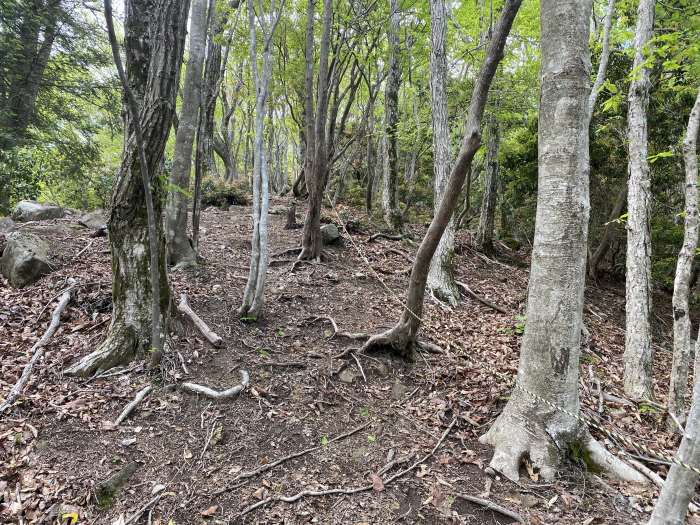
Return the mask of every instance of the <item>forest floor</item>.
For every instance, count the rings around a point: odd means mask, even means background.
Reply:
[[[574,462],[566,465],[555,483],[543,483],[534,469],[525,468],[519,484],[484,474],[492,450],[476,441],[503,408],[516,374],[526,295],[528,259],[501,246],[488,257],[471,249],[468,231],[459,233],[456,260],[458,279],[507,312],[503,314],[467,296],[452,310],[428,299],[422,336],[445,349],[445,354],[419,354],[412,364],[382,354],[333,356],[358,343],[333,334],[331,323],[316,317],[333,317],[341,331],[375,333],[392,325],[402,309],[395,297],[403,298],[415,244],[368,237],[377,231],[362,212],[343,208],[354,241],[378,272],[375,276],[344,232],[341,244],[327,248],[324,263],[292,267],[293,256],[274,257],[267,280],[265,319],[251,324],[237,319],[250,253],[250,208],[233,206],[227,211],[209,208],[202,215],[202,264],[195,269],[171,273],[175,301],[185,292],[193,309],[224,339],[224,346],[215,350],[187,320],[176,323],[172,342],[175,350],[165,358],[163,376],[151,376],[140,361],[109,377],[82,379],[64,377],[62,369],[98,346],[107,331],[110,312],[110,263],[107,239],[90,239],[90,231],[67,219],[24,225],[50,241],[59,268],[30,287],[15,291],[0,281],[0,399],[6,395],[30,357],[29,349],[43,333],[58,296],[72,277],[80,284],[19,404],[0,418],[0,523],[56,523],[56,515],[72,511],[80,515],[79,523],[122,524],[155,496],[160,499],[132,523],[175,524],[224,523],[433,523],[506,524],[513,519],[460,498],[459,493],[479,496],[519,513],[527,524],[639,524],[647,521],[657,489],[605,481]],[[582,357],[581,394],[586,413],[654,448],[674,451],[679,440],[668,432],[655,407],[606,402],[600,415],[589,373],[600,379],[604,392],[621,397],[622,350],[624,342],[624,291],[613,286],[588,288],[585,316],[592,338]],[[670,361],[670,296],[658,296],[654,308],[658,362],[655,366],[658,399],[663,400]],[[239,382],[239,369],[250,372],[250,387],[234,399],[215,402],[166,386],[186,380],[222,389]],[[133,462],[137,469],[114,499],[97,503],[94,492],[99,483]],[[271,215],[271,253],[299,246],[301,230],[284,230],[284,215]],[[126,421],[116,428],[112,422],[139,390],[151,383],[155,389]],[[303,496],[292,502],[276,501],[275,496],[369,485],[369,489],[346,495]],[[416,468],[389,483],[388,477],[416,463]],[[276,460],[307,449],[307,453],[272,466]],[[241,516],[247,508],[272,496],[272,500]],[[413,238],[419,240],[425,228],[413,227]],[[664,475],[665,465],[648,465]],[[326,221],[336,217],[326,209]]]

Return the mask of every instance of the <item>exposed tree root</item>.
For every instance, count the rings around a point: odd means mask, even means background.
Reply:
[[[117,327],[113,324],[110,328],[107,338],[97,349],[69,367],[63,372],[67,375],[80,376],[87,376],[97,372],[102,372],[117,366],[125,364],[132,360],[136,355],[138,345],[133,328],[129,327],[119,321]]]
[[[281,257],[289,255],[297,255],[301,253],[302,251],[302,247],[297,247],[293,248],[287,249],[277,253],[273,254],[272,257],[273,258]]]
[[[401,234],[393,235],[380,232],[374,234],[370,236],[367,242],[372,242],[376,240],[381,238],[395,241],[399,241],[404,240],[405,236]]]
[[[60,323],[60,316],[70,302],[72,286],[64,291],[57,305],[52,314],[50,323],[47,329],[38,342],[34,344],[31,350],[33,354],[29,362],[25,366],[19,379],[10,391],[6,399],[0,406],[0,414],[4,413],[14,402],[18,398],[27,382],[29,381],[35,365],[41,358],[44,352],[43,348],[56,331]]]
[[[476,300],[498,312],[504,314],[508,314],[508,311],[504,308],[495,304],[488,300],[480,296],[471,290],[468,285],[464,283],[459,281],[454,282],[471,297]]]
[[[371,490],[374,488],[374,484],[369,484],[351,488],[339,488],[319,491],[309,490],[305,490],[290,496],[279,495],[271,496],[247,507],[238,514],[235,518],[240,518],[258,508],[274,502],[280,502],[293,503],[304,497],[319,497],[331,495],[350,495]],[[384,487],[396,480],[415,470],[418,466],[427,461],[437,450],[441,446],[456,423],[457,419],[454,419],[443,433],[431,451],[410,466],[400,471],[387,479],[381,481]]]
[[[525,523],[523,519],[519,514],[488,500],[466,494],[459,493],[455,495],[456,497],[484,507],[499,513],[514,520],[518,523]]]
[[[332,317],[326,316],[316,316],[318,317],[311,318],[311,322],[322,320],[328,321],[332,326],[333,330],[333,334],[328,338],[330,339],[334,337],[342,337],[347,338],[353,340],[366,340],[370,338],[369,334],[363,333],[355,333],[347,332],[339,330],[338,326],[336,322]]]
[[[324,448],[329,444],[347,438],[368,427],[372,422],[368,422],[347,432],[339,435],[329,440],[325,445],[319,445],[312,447],[293,453],[261,466],[251,471],[243,472],[234,477],[231,481],[231,483],[239,482],[254,477],[272,469],[277,466],[285,462]],[[230,491],[238,487],[241,483],[229,486],[215,492],[210,496],[217,496]]]
[[[414,355],[417,345],[415,335],[411,333],[409,324],[400,321],[396,326],[382,333],[371,336],[367,341],[362,348],[362,352],[366,352],[386,350],[403,358],[410,362],[414,361]]]
[[[215,347],[220,347],[224,341],[213,331],[209,327],[191,308],[188,303],[186,294],[182,294],[177,309],[182,313],[189,317],[190,319],[208,341]]]
[[[148,385],[140,391],[139,391],[133,400],[127,404],[123,410],[120,414],[116,419],[114,423],[115,426],[119,426],[133,411],[145,398],[152,390],[152,386]]]
[[[240,393],[249,385],[250,379],[249,373],[244,370],[240,370],[241,379],[241,383],[223,391],[218,391],[206,386],[188,382],[180,384],[180,388],[185,391],[196,394],[200,394],[213,399],[225,399],[230,398]]]

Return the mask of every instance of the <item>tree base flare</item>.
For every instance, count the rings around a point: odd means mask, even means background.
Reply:
[[[370,337],[360,350],[363,352],[385,350],[410,362],[415,361],[415,352],[417,345],[415,333],[411,329],[410,323],[400,321],[396,326],[391,329],[379,334]]]
[[[111,327],[106,340],[93,352],[84,357],[63,372],[68,375],[84,377],[107,370],[116,366],[124,365],[133,360],[137,353],[138,349],[137,341],[133,330],[123,325],[115,327]]]
[[[521,461],[527,457],[543,479],[549,481],[554,479],[558,468],[569,452],[573,452],[591,470],[603,472],[616,479],[643,484],[648,483],[648,479],[635,469],[608,451],[605,447],[595,440],[581,424],[564,415],[550,410],[540,411],[532,407],[519,411],[513,408],[513,398],[488,432],[479,438],[480,443],[494,446],[494,455],[488,467],[515,482],[519,481]]]

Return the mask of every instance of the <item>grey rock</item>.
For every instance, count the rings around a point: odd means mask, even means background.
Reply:
[[[6,244],[0,262],[0,271],[9,281],[12,286],[20,288],[35,282],[42,276],[51,271],[50,261],[48,255],[48,244],[33,233],[17,231],[9,233],[6,237]]]
[[[320,229],[321,232],[323,245],[328,245],[337,242],[340,237],[340,232],[335,224],[330,223],[323,225]]]
[[[339,375],[339,379],[341,382],[349,384],[353,382],[356,377],[356,376],[355,372],[351,369],[349,368],[345,368]]]
[[[60,218],[64,217],[66,214],[65,210],[59,206],[49,203],[43,204],[35,201],[26,200],[18,202],[12,214],[12,219],[19,222],[38,221]]]
[[[6,233],[13,229],[15,226],[15,222],[9,217],[0,217],[0,233]]]
[[[397,381],[392,386],[391,394],[394,400],[401,400],[408,393],[409,389],[408,387]]]
[[[106,229],[106,219],[104,210],[99,209],[81,215],[78,220],[79,224],[93,230],[99,230]]]

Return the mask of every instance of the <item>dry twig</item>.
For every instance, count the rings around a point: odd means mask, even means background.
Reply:
[[[519,514],[488,500],[474,496],[459,493],[455,495],[456,497],[484,507],[504,515],[514,520],[519,523],[524,523],[524,521]]]
[[[116,426],[120,425],[131,413],[145,398],[152,390],[152,386],[148,385],[138,392],[135,397],[131,402],[127,404],[115,421],[114,424]]]
[[[221,347],[223,340],[215,333],[209,327],[192,309],[189,305],[186,294],[182,294],[178,306],[178,311],[179,311],[189,317],[194,324],[206,339],[215,347]]]
[[[241,383],[223,391],[218,391],[206,386],[187,382],[180,385],[180,389],[191,393],[200,394],[213,399],[224,399],[232,397],[240,393],[249,385],[250,379],[249,373],[245,370],[240,370],[241,379]]]
[[[495,304],[488,300],[480,296],[474,292],[464,283],[459,281],[455,281],[458,286],[466,292],[469,296],[487,306],[503,314],[508,314],[508,311],[504,308]]]

